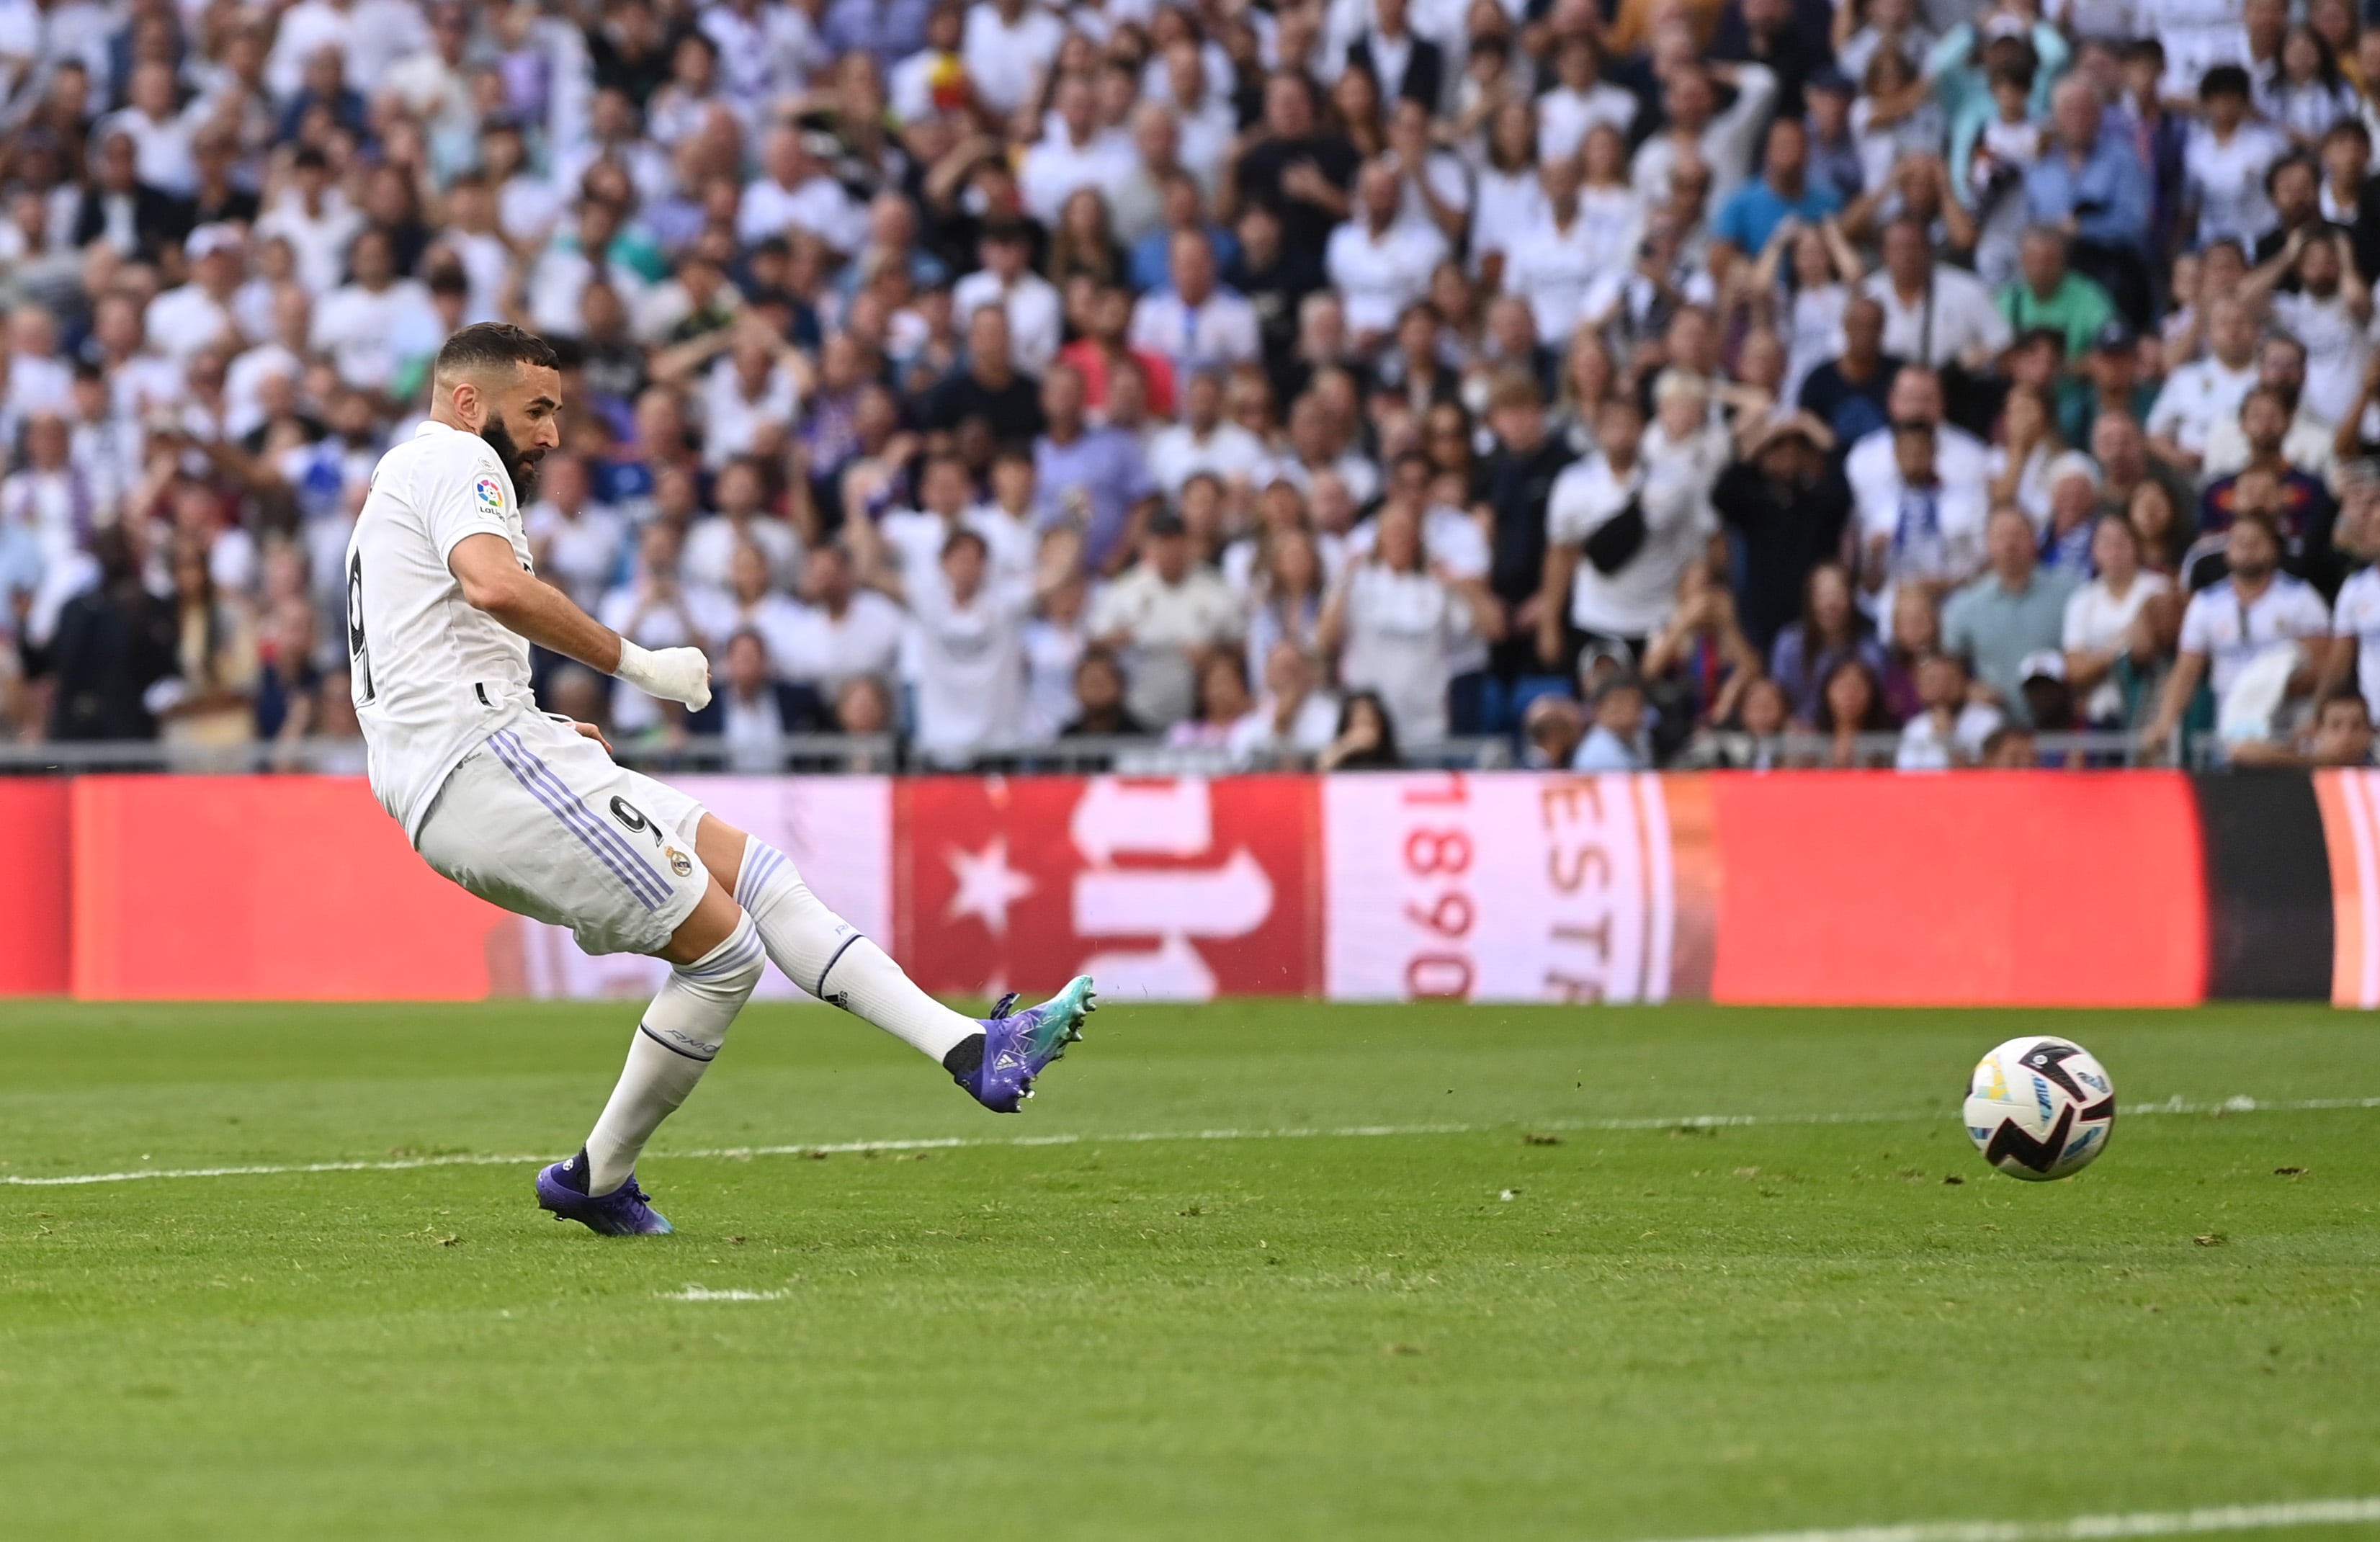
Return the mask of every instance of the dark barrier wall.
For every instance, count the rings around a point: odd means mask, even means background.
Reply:
[[[2312,778],[2292,772],[2202,776],[2193,781],[2204,860],[2208,941],[2207,995],[2211,999],[2323,999],[2331,996],[2335,948],[2332,890],[2323,819]]]

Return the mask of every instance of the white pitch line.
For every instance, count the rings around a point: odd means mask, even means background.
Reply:
[[[1062,1133],[1008,1137],[937,1137],[800,1143],[655,1152],[658,1160],[747,1160],[762,1157],[912,1152],[953,1149],[1035,1147],[1087,1145],[1371,1138],[1497,1134],[1521,1130],[1583,1133],[1900,1123],[1940,1117],[1938,1110],[1912,1111],[1785,1114],[1713,1114],[1516,1123],[1244,1128],[1107,1133]],[[412,1171],[439,1168],[540,1164],[551,1159],[540,1155],[467,1153],[401,1159],[137,1170],[50,1176],[0,1174],[0,1186],[60,1187],[162,1180]],[[2121,1109],[2119,1117],[2380,1109],[2380,1097],[2272,1100],[2236,1096],[2214,1103],[2169,1100]]]
[[[2176,1512],[2087,1515],[2049,1522],[1972,1522],[1920,1523],[1695,1539],[1699,1542],[2089,1542],[2093,1539],[2198,1535],[2276,1529],[2321,1524],[2380,1523],[2380,1496],[2215,1507]]]

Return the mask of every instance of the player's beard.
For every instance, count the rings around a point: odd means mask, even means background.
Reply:
[[[524,507],[533,500],[539,462],[542,457],[544,451],[523,452],[509,433],[500,418],[491,415],[480,436],[495,450],[513,484],[516,500]]]

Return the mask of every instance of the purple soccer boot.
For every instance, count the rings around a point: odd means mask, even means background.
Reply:
[[[993,1112],[1015,1112],[1032,1093],[1035,1078],[1051,1062],[1062,1057],[1067,1044],[1080,1039],[1083,1022],[1097,1007],[1092,978],[1078,976],[1049,1002],[1016,1012],[1017,994],[1011,992],[995,1006],[992,1016],[983,1021],[985,1034],[965,1040],[943,1062],[958,1084]]]
[[[633,1235],[667,1234],[674,1231],[669,1221],[652,1208],[632,1174],[614,1191],[597,1196],[588,1193],[589,1162],[584,1147],[575,1158],[545,1167],[539,1174],[535,1186],[540,1208],[553,1213],[556,1220],[577,1220],[601,1235]]]

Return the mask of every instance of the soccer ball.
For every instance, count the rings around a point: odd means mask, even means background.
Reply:
[[[2038,1182],[2070,1176],[2097,1157],[2108,1142],[2117,1108],[2111,1080],[2095,1058],[2078,1046],[2057,1038],[2037,1036],[2014,1038],[1991,1050],[1975,1068],[1964,1105],[1964,1121],[1971,1138],[1994,1168],[2019,1179]]]

